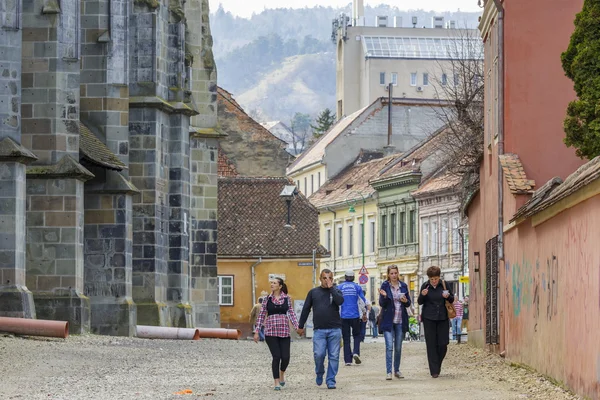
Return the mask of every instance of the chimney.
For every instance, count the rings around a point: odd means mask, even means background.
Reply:
[[[356,26],[364,26],[364,18],[365,14],[364,7],[364,0],[353,0],[353,16],[352,14],[353,21],[353,25]]]

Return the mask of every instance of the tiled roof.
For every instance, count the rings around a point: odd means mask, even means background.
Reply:
[[[548,208],[600,178],[600,155],[582,166],[562,182],[560,178],[556,177],[552,179],[535,192],[531,199],[521,207],[509,222],[513,222],[521,218],[527,218]]]
[[[219,145],[218,152],[218,177],[233,177],[238,176],[235,166],[228,158],[223,152]]]
[[[461,181],[461,177],[455,174],[451,174],[449,171],[445,171],[440,174],[435,175],[421,183],[418,189],[411,193],[415,196],[424,196],[452,189],[459,185]]]
[[[368,183],[375,176],[390,162],[398,155],[396,155],[380,158],[365,162],[361,162],[361,157],[365,157],[365,153],[361,152],[357,160],[333,178],[326,182],[318,191],[311,195],[310,200],[312,204],[319,208],[340,203],[346,200],[360,200],[360,194],[365,198],[373,196],[377,191]]]
[[[319,243],[319,235],[318,212],[302,194],[297,195],[291,202],[291,227],[286,227],[287,219],[287,203],[279,196],[285,185],[294,185],[288,178],[270,178],[231,177],[218,179],[218,235],[219,239],[218,254],[222,257],[278,257],[311,256],[312,250],[316,248],[319,255],[327,252]]]
[[[120,171],[128,167],[113,153],[110,150],[106,145],[95,136],[94,133],[81,122],[79,122],[80,134],[80,152],[83,158],[92,163],[100,166],[106,168]]]
[[[523,166],[518,156],[519,155],[507,153],[499,156],[505,178],[512,194],[524,194],[531,193],[535,185],[535,181],[527,179]]]
[[[434,155],[439,148],[441,141],[445,138],[444,130],[438,130],[427,139],[419,143],[407,152],[395,158],[373,181],[382,181],[411,172],[420,172],[420,165],[422,161]]]
[[[367,106],[344,118],[337,122],[335,125],[310,147],[301,154],[287,169],[287,174],[289,175],[306,167],[317,162],[321,161],[324,155],[326,147],[334,140],[358,117],[370,106]]]

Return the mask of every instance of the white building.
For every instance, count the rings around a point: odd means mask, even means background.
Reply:
[[[416,24],[423,25],[424,21],[416,21],[416,17],[403,23],[400,17],[380,16],[372,21],[365,20],[363,0],[354,0],[353,19],[342,14],[333,24],[333,38],[337,45],[336,74],[336,108],[338,119],[350,114],[368,105],[377,98],[389,95],[389,84],[392,84],[393,97],[427,99],[444,98],[442,86],[458,84],[460,78],[448,60],[469,57],[483,58],[481,42],[476,30],[458,28],[456,21],[444,21],[442,17],[435,17],[431,22],[431,28],[417,28]]]

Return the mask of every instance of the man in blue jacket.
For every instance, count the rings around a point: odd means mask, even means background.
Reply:
[[[354,283],[355,276],[353,270],[347,270],[345,274],[345,282],[337,286],[343,295],[344,301],[341,307],[342,333],[344,348],[344,359],[346,367],[352,365],[352,359],[357,364],[361,364],[360,353],[361,326],[360,324],[362,316],[360,313],[358,303],[359,297],[366,305],[366,300],[364,296],[362,288],[356,283]],[[353,351],[351,351],[350,338],[352,332],[353,341]]]

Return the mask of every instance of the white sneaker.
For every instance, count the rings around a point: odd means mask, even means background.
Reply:
[[[402,379],[405,377],[399,372],[397,372],[393,375],[396,377],[400,379]]]
[[[353,357],[354,361],[357,365],[360,364],[361,364],[361,360],[359,355],[358,354],[354,354]]]
[[[390,373],[389,372],[386,376],[386,380],[392,380],[392,374]]]
[[[351,363],[345,363],[346,366],[350,366],[353,364]]]

